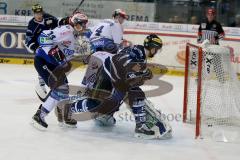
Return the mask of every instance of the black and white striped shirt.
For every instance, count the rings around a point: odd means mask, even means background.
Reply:
[[[223,29],[220,23],[214,20],[211,22],[207,22],[209,21],[200,24],[198,32],[198,37],[197,41],[198,43],[202,43],[203,41],[207,39],[209,40],[211,44],[219,44],[219,39],[223,39],[225,34]]]

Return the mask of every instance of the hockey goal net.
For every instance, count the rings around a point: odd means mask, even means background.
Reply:
[[[222,47],[217,45],[206,45],[203,47],[188,43],[186,47],[185,77],[184,88],[183,117],[183,121],[197,124],[195,134],[196,138],[202,138],[209,137],[213,138],[217,141],[235,141],[240,138],[239,134],[240,128],[240,87],[237,75],[231,65],[230,56],[230,49],[226,47]]]

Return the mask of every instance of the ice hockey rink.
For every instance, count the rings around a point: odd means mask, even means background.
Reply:
[[[136,160],[175,160],[173,159],[182,160],[235,160],[239,159],[240,151],[239,143],[227,143],[202,140],[194,140],[194,126],[190,124],[183,124],[181,120],[177,119],[170,121],[173,128],[173,138],[169,140],[142,140],[134,138],[134,123],[128,113],[126,118],[122,118],[124,114],[130,112],[124,107],[115,115],[117,122],[116,126],[111,128],[102,128],[97,126],[91,121],[79,122],[76,129],[72,129],[60,128],[57,124],[56,116],[52,113],[47,117],[49,128],[45,132],[37,130],[30,125],[32,115],[34,114],[40,103],[34,91],[35,83],[37,79],[37,74],[32,65],[18,65],[0,64],[0,71],[1,75],[0,84],[0,121],[0,160],[57,160],[91,159],[106,160],[121,160],[125,159]],[[183,85],[183,77],[163,76],[160,81],[165,81],[173,85],[173,91],[159,97],[154,97],[150,99],[156,107],[161,109],[165,113],[177,115],[182,113]],[[85,69],[77,69],[69,75],[70,84],[79,85]],[[155,86],[143,86],[144,90],[149,90]]]

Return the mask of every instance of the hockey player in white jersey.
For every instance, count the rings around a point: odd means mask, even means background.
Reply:
[[[40,126],[40,129],[49,127],[45,120],[45,116],[50,112],[57,106],[59,101],[64,98],[68,97],[69,88],[66,76],[66,72],[67,72],[71,69],[71,65],[70,61],[77,55],[77,56],[85,51],[82,47],[78,40],[82,33],[85,31],[88,20],[87,16],[81,13],[77,13],[71,17],[70,24],[55,28],[54,30],[49,30],[43,31],[39,37],[39,41],[40,47],[36,51],[36,55],[34,61],[34,65],[38,73],[44,80],[46,84],[50,87],[51,91],[48,97],[44,103],[40,105],[40,106],[36,113],[33,117],[33,122],[34,126]],[[71,118],[71,114],[69,108],[65,108],[63,120],[67,125],[71,126],[75,126],[77,122]]]
[[[96,51],[108,51],[110,50],[112,52],[116,51],[116,47],[117,48],[122,44],[123,38],[123,27],[122,25],[127,17],[126,13],[123,10],[119,9],[115,9],[112,15],[113,18],[111,19],[105,19],[94,27],[92,30],[92,33],[90,37],[90,41],[92,45],[93,50]]]

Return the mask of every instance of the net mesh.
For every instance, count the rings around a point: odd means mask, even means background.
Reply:
[[[200,98],[201,100],[200,111],[201,118],[200,133],[203,138],[207,135],[214,135],[226,139],[226,134],[231,131],[230,137],[236,136],[238,134],[239,136],[240,118],[240,86],[238,78],[236,73],[231,65],[230,58],[230,49],[226,47],[222,47],[215,45],[210,45],[207,47],[202,49],[202,66],[201,73],[198,73],[199,53],[199,48],[195,47],[189,47],[188,85],[187,94],[187,118],[188,122],[195,122],[196,118],[197,95],[198,79],[198,74],[201,74],[202,78],[201,83],[201,91]],[[218,133],[215,131],[219,131]]]

